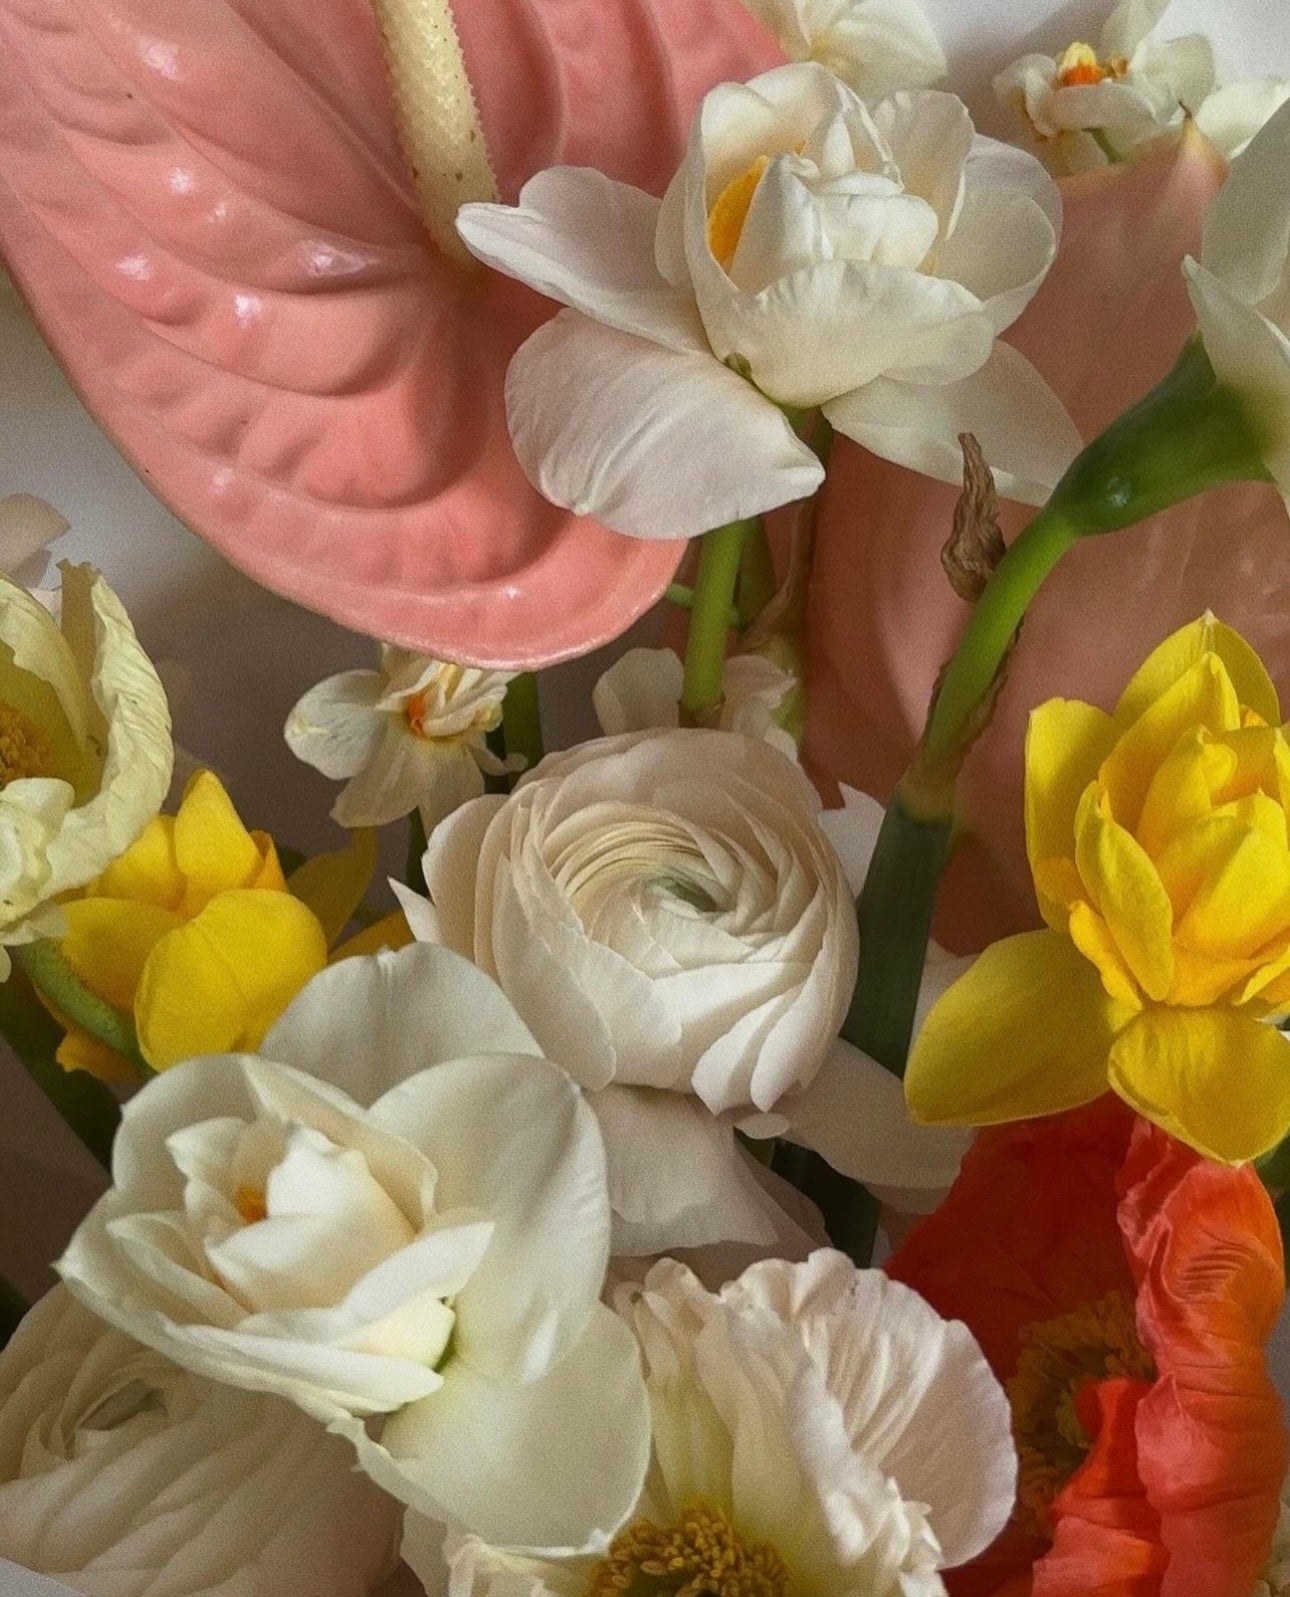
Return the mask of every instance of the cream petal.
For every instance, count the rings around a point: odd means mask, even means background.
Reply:
[[[593,704],[598,722],[605,736],[678,724],[680,695],[683,683],[682,663],[673,649],[634,648],[626,651],[598,680],[593,691]]]
[[[1285,272],[1290,213],[1285,196],[1285,174],[1290,158],[1290,108],[1283,107],[1274,114],[1234,165],[1205,216],[1202,253],[1203,267],[1235,297],[1255,306],[1277,289]],[[1189,274],[1195,303],[1195,272]]]
[[[1290,96],[1290,79],[1267,77],[1223,85],[1210,94],[1194,115],[1197,127],[1211,144],[1230,160],[1244,152],[1250,142]]]
[[[528,339],[512,361],[506,385],[508,419],[517,457],[533,485],[553,502],[582,515],[592,515],[621,533],[642,538],[675,538],[696,535],[806,497],[818,487],[824,473],[814,453],[796,437],[783,414],[738,375],[707,354],[678,353],[590,321],[572,312],[563,312]]]
[[[305,693],[289,713],[284,729],[284,738],[295,756],[333,780],[346,780],[355,776],[370,760],[381,738],[383,721],[374,709],[383,689],[380,672],[357,669],[328,678]]]
[[[417,737],[400,717],[379,716],[379,731],[366,762],[341,791],[331,812],[338,824],[350,829],[384,826],[400,820],[419,807],[433,788],[440,750],[435,742]]]
[[[1116,57],[1131,58],[1139,46],[1162,18],[1172,0],[1120,0],[1104,23],[1099,40],[1099,53],[1104,57]]]
[[[937,258],[938,271],[959,282],[980,299],[996,335],[1011,325],[1026,307],[1041,284],[1055,256],[1058,237],[1046,212],[1028,196],[1011,189],[986,189],[973,185],[968,189],[954,230],[941,246]]]
[[[841,809],[823,811],[818,823],[838,855],[853,896],[858,896],[864,884],[885,814],[884,807],[867,794],[843,785],[840,789],[843,805]]]

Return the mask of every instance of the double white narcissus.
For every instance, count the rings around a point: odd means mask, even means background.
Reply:
[[[662,201],[585,168],[553,168],[529,180],[516,207],[466,204],[457,217],[460,235],[480,259],[570,307],[532,336],[511,363],[506,391],[512,439],[524,470],[547,497],[636,537],[686,536],[802,498],[820,486],[824,469],[783,413],[821,408],[834,427],[884,457],[953,481],[961,472],[960,432],[975,433],[1005,493],[1037,502],[1045,498],[1081,445],[1069,417],[1029,363],[996,336],[1021,314],[1054,259],[1061,213],[1055,186],[1034,157],[978,136],[960,100],[933,91],[896,94],[871,110],[823,66],[802,62],[710,91],[695,119],[685,160]]]
[[[565,1072],[541,1058],[492,983],[446,950],[414,946],[395,954],[345,960],[314,979],[265,1039],[260,1055],[209,1056],[179,1065],[155,1079],[127,1105],[114,1151],[114,1185],[78,1230],[58,1268],[72,1291],[101,1317],[198,1374],[288,1399],[355,1445],[363,1468],[393,1494],[428,1514],[504,1542],[578,1547],[595,1528],[616,1526],[632,1506],[646,1462],[647,1419],[636,1354],[628,1331],[599,1301],[611,1234],[603,1151],[594,1118]]]
[[[644,1489],[627,1526],[607,1547],[562,1560],[488,1546],[477,1539],[449,1541],[452,1597],[634,1597],[645,1593],[683,1597],[944,1597],[940,1570],[962,1564],[989,1544],[1007,1520],[1013,1502],[1016,1468],[1007,1400],[964,1324],[944,1321],[915,1293],[828,1250],[797,1266],[774,1260],[754,1265],[715,1295],[706,1291],[688,1270],[670,1260],[655,1266],[640,1289],[621,1288],[616,1298],[644,1353],[653,1423],[653,1458]],[[404,1554],[428,1584],[440,1561],[433,1528],[409,1520]]]
[[[742,0],[745,5],[766,25],[792,60],[814,60],[829,69],[865,100],[878,99],[895,90],[926,87],[944,75],[948,65],[935,31],[916,0]]]
[[[95,878],[136,839],[160,807],[170,783],[173,758],[169,712],[163,688],[118,598],[90,566],[62,565],[61,623],[28,591],[0,577],[0,978],[10,970],[7,947],[62,933],[63,918],[53,899]]]
[[[104,1324],[58,1286],[32,1309],[0,1356],[0,1556],[94,1597],[362,1597],[394,1560],[400,1519],[397,1504],[353,1470],[351,1449],[280,1398],[237,1391],[195,1375]]]
[[[1206,217],[1200,263],[1189,257],[1183,265],[1205,350],[1219,380],[1238,400],[1266,469],[1290,503],[1290,103],[1279,109],[1236,162]]]

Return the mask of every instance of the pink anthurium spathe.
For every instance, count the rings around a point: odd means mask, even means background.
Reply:
[[[0,248],[80,393],[151,485],[181,517],[258,582],[361,631],[442,656],[495,667],[531,667],[585,651],[617,635],[663,591],[683,545],[630,540],[545,503],[523,479],[508,438],[501,391],[511,355],[552,309],[534,293],[460,261],[427,230],[424,162],[420,195],[399,144],[377,14],[388,35],[426,39],[437,9],[462,86],[453,132],[473,144],[476,114],[496,192],[461,197],[514,199],[526,178],[549,164],[587,164],[658,193],[673,174],[696,102],[716,82],[773,66],[783,54],[738,0],[447,0],[419,8],[407,0],[85,0],[0,0]]]
[[[1250,639],[1279,683],[1290,684],[1290,525],[1275,486],[1254,484],[1218,489],[1130,529],[1089,540],[1070,551],[1031,607],[993,722],[967,760],[958,791],[962,818],[972,836],[948,878],[940,934],[954,948],[978,948],[993,937],[1037,923],[1022,832],[1023,745],[1028,712],[1050,696],[1072,697],[1109,705],[1142,656],[1179,626],[1208,607]],[[835,451],[822,511],[809,614],[809,716],[804,753],[809,768],[886,798],[913,750],[937,673],[953,650],[967,614],[940,571],[939,554],[951,524],[956,491],[844,446]],[[1196,325],[1180,263],[1198,250],[1203,218],[1226,173],[1223,160],[1192,130],[1154,145],[1126,163],[1062,182],[1065,219],[1060,249],[1050,275],[1010,335],[1065,403],[1088,440],[1165,375]],[[1029,516],[1022,506],[1004,506],[1004,536],[1011,538]]]

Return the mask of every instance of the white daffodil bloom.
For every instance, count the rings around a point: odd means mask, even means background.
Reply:
[[[342,961],[309,984],[266,1038],[260,1055],[211,1056],[179,1065],[152,1080],[126,1107],[114,1151],[114,1185],[84,1221],[57,1267],[72,1291],[101,1317],[200,1375],[287,1398],[355,1445],[363,1469],[395,1496],[438,1518],[502,1541],[578,1547],[593,1528],[620,1524],[640,1488],[649,1430],[635,1352],[623,1325],[599,1301],[611,1240],[604,1153],[595,1119],[566,1073],[539,1057],[490,981],[445,950],[415,945],[397,953]]]
[[[678,726],[684,670],[679,656],[671,649],[634,648],[625,652],[598,680],[593,690],[593,704],[602,732],[607,736]],[[789,758],[797,760],[797,740],[775,720],[786,699],[799,685],[798,678],[762,654],[739,654],[724,662],[723,697],[718,723],[721,730],[736,732],[765,741]]]
[[[286,1597],[364,1597],[394,1561],[401,1519],[396,1503],[353,1469],[352,1450],[280,1398],[238,1391],[194,1375],[96,1319],[60,1285],[31,1310],[0,1357],[0,1555],[90,1597]]]
[[[862,98],[873,101],[899,89],[925,88],[947,72],[946,59],[937,34],[916,0],[742,0],[745,5],[770,30],[792,61],[817,61],[841,79]]]
[[[117,596],[91,567],[63,564],[59,621],[34,595],[0,577],[0,979],[9,973],[6,947],[61,933],[64,922],[55,897],[95,878],[136,840],[161,806],[170,783],[173,754],[169,713],[163,688]]]
[[[562,1560],[525,1550],[492,1548],[474,1537],[448,1543],[452,1597],[608,1597],[655,1590],[729,1597],[943,1597],[941,1570],[962,1564],[985,1548],[1009,1519],[1017,1468],[1006,1397],[965,1325],[941,1319],[919,1296],[875,1271],[858,1271],[843,1255],[823,1249],[802,1264],[761,1262],[714,1295],[672,1260],[656,1265],[640,1290],[621,1289],[616,1300],[638,1337],[645,1360],[653,1423],[653,1456],[645,1488],[629,1522],[608,1544]],[[441,1564],[435,1531],[413,1519],[405,1536],[405,1557],[429,1579]]]
[[[709,92],[695,121],[684,162],[662,202],[588,169],[558,168],[539,173],[523,189],[518,207],[466,204],[458,215],[458,231],[480,259],[570,307],[537,331],[514,357],[507,381],[508,417],[517,457],[547,498],[640,538],[688,536],[805,497],[821,484],[824,469],[783,412],[820,408],[834,427],[880,455],[949,481],[961,476],[960,433],[974,432],[1005,494],[1043,501],[1081,445],[1066,412],[1028,362],[996,338],[1026,306],[1053,261],[1061,218],[1057,189],[1034,157],[978,136],[960,100],[932,91],[896,94],[871,110],[824,67],[802,62]]]
[[[1107,19],[1095,48],[1085,42],[1073,42],[1058,59],[1036,53],[1021,57],[995,79],[996,94],[1013,108],[1036,140],[1049,167],[1060,175],[1088,170],[1124,159],[1135,145],[1181,125],[1191,115],[1216,148],[1230,156],[1240,151],[1290,92],[1290,84],[1273,78],[1217,87],[1214,53],[1208,38],[1197,34],[1162,41],[1152,36],[1171,0],[1121,0]]]
[[[1236,162],[1205,218],[1201,263],[1188,256],[1183,266],[1207,356],[1221,382],[1238,397],[1266,468],[1290,503],[1290,107],[1282,106]]]
[[[484,792],[484,776],[523,770],[522,756],[498,757],[487,748],[487,735],[501,724],[506,689],[515,674],[465,667],[385,645],[380,671],[351,670],[326,679],[307,692],[291,711],[283,733],[292,753],[330,778],[347,781],[330,814],[347,829],[385,825],[418,810],[428,833],[453,809]]]

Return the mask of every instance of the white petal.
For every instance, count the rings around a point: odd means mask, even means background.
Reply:
[[[543,1059],[494,1053],[441,1065],[397,1086],[374,1105],[370,1117],[424,1151],[437,1167],[436,1208],[477,1210],[496,1225],[487,1253],[456,1299],[456,1355],[481,1375],[512,1380],[534,1380],[578,1340],[603,1282],[609,1252],[610,1218],[603,1145],[594,1115],[565,1073]]]
[[[995,333],[1001,333],[1016,320],[1038,290],[1056,254],[1057,235],[1046,212],[1028,196],[1011,189],[978,187],[975,183],[967,190],[955,229],[943,243],[938,254],[938,270],[961,283],[981,300]]]
[[[914,0],[853,0],[813,42],[812,55],[835,72],[863,99],[874,101],[898,89],[922,88],[943,77],[947,69],[946,59],[933,25]]]
[[[516,207],[488,204],[466,204],[457,213],[457,229],[476,257],[598,322],[678,350],[701,350],[705,344],[693,303],[660,277],[653,254],[660,201],[589,168],[560,167],[543,170],[525,184]]]
[[[374,710],[382,691],[382,677],[377,671],[355,670],[330,677],[309,690],[292,709],[285,724],[284,737],[293,754],[331,779],[349,780],[368,763],[381,737],[385,719]]]
[[[867,794],[843,785],[840,789],[844,808],[821,812],[818,822],[839,857],[853,896],[858,896],[864,884],[885,815],[884,807]]]
[[[1164,15],[1172,0],[1120,0],[1105,22],[1099,39],[1099,53],[1104,57],[1116,57],[1131,58],[1139,46]]]
[[[1290,163],[1290,106],[1284,106],[1272,117],[1234,165],[1207,213],[1203,230],[1202,266],[1236,296],[1255,305],[1277,289],[1285,270],[1290,238],[1290,205],[1286,200],[1285,175]]]
[[[636,1506],[649,1455],[649,1417],[634,1338],[626,1325],[602,1305],[596,1305],[581,1340],[551,1372],[522,1387],[478,1375],[461,1360],[447,1364],[443,1389],[388,1421],[379,1446],[357,1430],[352,1432],[364,1469],[382,1486],[424,1514],[471,1527],[482,1539],[502,1545],[578,1550],[599,1530],[611,1536]]]
[[[602,732],[609,736],[651,728],[677,725],[683,678],[682,664],[675,650],[636,648],[627,651],[600,677],[593,690],[593,704]]]
[[[895,94],[873,109],[874,123],[888,145],[906,190],[928,201],[940,217],[943,230],[948,232],[955,220],[962,195],[963,168],[977,138],[969,112],[955,94],[935,91]]]
[[[31,494],[17,493],[0,496],[0,570],[11,574],[68,529],[69,523],[61,514],[45,501]]]
[[[1132,75],[1148,80],[1156,91],[1189,112],[1195,112],[1213,91],[1216,79],[1215,53],[1209,39],[1198,33],[1163,41],[1150,40],[1135,53],[1136,57],[1131,63]]]
[[[695,535],[808,496],[822,482],[823,470],[813,452],[796,437],[783,414],[748,383],[709,355],[675,353],[565,311],[531,337],[512,361],[507,381],[507,416],[518,459],[535,487],[554,503],[591,516],[630,536],[673,539]]]
[[[1290,80],[1268,77],[1223,85],[1210,94],[1195,114],[1197,128],[1217,149],[1230,159],[1242,153],[1253,138],[1290,96]]]
[[[1030,363],[1010,346],[998,341],[988,362],[969,379],[936,388],[881,380],[826,404],[825,413],[836,428],[883,458],[946,481],[959,481],[962,471],[961,432],[971,432],[977,437],[1003,496],[1037,504],[1045,501],[1083,444],[1064,407]]]
[[[499,987],[467,960],[433,944],[416,944],[398,951],[345,960],[321,973],[296,998],[263,1041],[262,1056],[290,1064],[336,1086],[360,1104],[371,1105],[386,1092],[421,1071],[464,1056],[494,1051],[536,1055],[541,1052]]]

